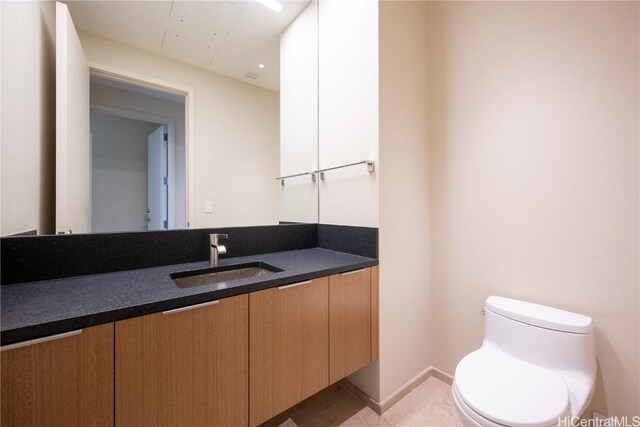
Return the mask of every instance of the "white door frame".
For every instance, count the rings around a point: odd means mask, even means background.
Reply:
[[[167,182],[167,221],[168,229],[176,229],[176,223],[173,210],[175,207],[175,199],[174,195],[175,187],[175,172],[174,168],[175,154],[175,120],[167,117],[116,107],[109,106],[95,103],[90,103],[90,110],[130,119],[156,123],[167,127],[168,140],[167,155],[167,173],[168,177]]]
[[[186,163],[185,167],[186,175],[185,179],[186,189],[186,204],[185,208],[186,218],[186,227],[189,228],[194,224],[195,204],[195,91],[193,88],[170,82],[163,81],[153,78],[128,71],[115,68],[110,66],[89,61],[90,73],[96,75],[110,79],[124,82],[138,86],[145,87],[163,92],[180,95],[185,97],[185,155]],[[173,163],[170,162],[171,171],[170,169],[171,176],[173,176]],[[169,150],[172,159],[174,155],[173,150]],[[171,140],[173,138],[173,132],[169,132]],[[145,114],[143,113],[132,112],[139,114]],[[174,218],[171,214],[169,218]]]

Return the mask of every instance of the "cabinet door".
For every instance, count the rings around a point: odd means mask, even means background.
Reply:
[[[248,295],[233,297],[176,310],[148,315],[116,322],[116,424],[120,426],[246,426],[248,407]]]
[[[371,272],[369,268],[330,276],[329,294],[330,320],[330,383],[333,383],[358,370],[372,361],[372,327]]]
[[[312,281],[250,293],[250,425],[255,426],[301,401],[329,385],[328,285],[328,278],[320,278]]]
[[[113,426],[113,371],[114,367],[113,350],[113,323],[107,324],[33,341],[21,347],[7,346],[1,351],[1,423],[2,427],[47,426]]]

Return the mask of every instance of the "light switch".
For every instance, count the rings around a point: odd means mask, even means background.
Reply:
[[[205,201],[205,213],[212,213],[213,211],[213,202],[211,201]]]

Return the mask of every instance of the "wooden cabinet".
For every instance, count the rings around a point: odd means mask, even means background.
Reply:
[[[124,320],[3,348],[1,379],[2,426],[111,426],[115,424],[119,426],[256,426],[378,358],[378,267],[373,267],[159,313]]]
[[[328,277],[311,281],[250,293],[250,426],[256,426],[315,393],[329,385],[329,305]]]
[[[330,313],[329,317],[330,353],[330,383],[334,383],[368,364],[377,356],[377,283],[372,282],[372,269],[367,268],[359,270],[331,276],[329,286],[329,303]],[[374,341],[376,348],[373,352]],[[377,280],[377,269],[375,277]]]
[[[1,423],[2,427],[47,426],[113,426],[113,371],[114,367],[113,350],[114,325],[111,323],[24,343],[17,346],[6,346],[1,353]]]
[[[116,322],[116,425],[121,426],[247,426],[248,419],[248,295],[238,296],[167,312],[148,315]]]

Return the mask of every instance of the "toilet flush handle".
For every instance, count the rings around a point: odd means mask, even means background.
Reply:
[[[485,306],[483,306],[480,311],[480,313],[483,317],[485,314]]]

